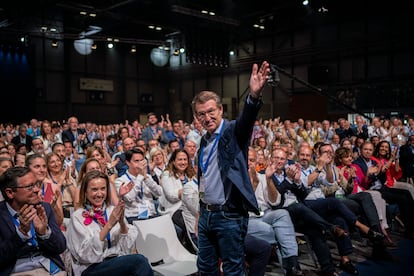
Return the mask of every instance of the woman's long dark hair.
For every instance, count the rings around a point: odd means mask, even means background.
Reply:
[[[379,154],[379,150],[382,144],[384,144],[384,143],[388,145],[388,152],[385,157],[388,161],[391,157],[391,147],[389,142],[385,140],[383,140],[381,141],[377,144],[373,153],[373,156],[378,158],[382,157]]]
[[[170,174],[171,175],[175,175],[173,176],[178,177],[178,171],[176,167],[174,166],[174,162],[179,152],[180,154],[181,152],[186,154],[188,161],[188,166],[184,173],[187,177],[192,178],[196,175],[196,173],[192,165],[189,154],[183,149],[176,149],[172,154],[169,160],[166,170],[168,170]]]

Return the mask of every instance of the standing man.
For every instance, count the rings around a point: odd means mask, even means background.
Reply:
[[[84,154],[84,149],[88,143],[90,143],[85,129],[83,128],[79,128],[79,123],[77,118],[75,117],[71,117],[68,119],[69,129],[63,131],[62,134],[62,141],[64,142],[68,141],[72,142],[74,148],[78,153],[79,154]]]
[[[19,134],[13,137],[11,141],[11,142],[17,146],[19,144],[24,144],[26,148],[27,152],[31,151],[32,143],[33,138],[29,135],[27,135],[27,125],[25,124],[21,124],[19,127]]]
[[[28,167],[15,167],[7,170],[0,178],[0,188],[5,201],[0,202],[0,275],[54,275],[61,276],[66,275],[65,268],[60,256],[66,248],[66,240],[57,223],[51,207],[48,203],[40,202],[40,183],[37,182],[35,176]]]
[[[158,125],[158,119],[155,113],[151,112],[147,114],[148,125],[147,127],[143,129],[141,138],[144,140],[147,145],[148,145],[149,140],[154,139],[158,140],[162,146],[163,147],[169,142],[167,135],[166,137],[165,129]]]
[[[224,275],[244,275],[244,239],[247,232],[248,218],[248,211],[259,214],[257,203],[250,181],[247,166],[247,154],[250,136],[261,105],[262,90],[267,81],[270,70],[268,62],[264,61],[259,69],[257,64],[253,65],[250,81],[250,92],[245,102],[244,107],[237,120],[229,121],[222,119],[223,107],[220,97],[212,91],[203,91],[194,97],[192,104],[194,115],[208,132],[202,137],[199,153],[199,168],[198,173],[200,200],[200,208],[198,224],[198,246],[199,250],[197,264],[201,275],[219,275],[218,262],[221,258]]]

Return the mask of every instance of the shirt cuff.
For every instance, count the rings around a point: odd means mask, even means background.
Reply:
[[[260,97],[256,99],[256,98],[251,97],[251,95],[249,94],[246,101],[248,102],[246,103],[253,105],[258,105],[261,101],[261,97],[262,99],[261,95]]]
[[[37,235],[38,238],[44,240],[49,239],[51,234],[51,230],[50,227],[47,227],[47,231],[46,234],[42,235]]]

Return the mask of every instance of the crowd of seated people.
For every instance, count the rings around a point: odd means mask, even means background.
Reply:
[[[159,117],[154,113],[149,113],[145,125],[136,120],[119,124],[98,125],[91,122],[80,123],[74,115],[64,122],[33,119],[16,126],[10,123],[0,124],[0,213],[0,275],[12,275],[31,270],[57,275],[64,275],[65,271],[79,275],[110,273],[120,267],[133,276],[137,266],[144,275],[152,275],[151,266],[133,242],[137,234],[132,221],[170,214],[180,240],[190,253],[197,254],[197,215],[199,208],[197,170],[199,166],[197,153],[204,131],[196,119],[189,123],[178,120],[171,122],[168,114]],[[247,271],[248,275],[263,275],[272,250],[277,248],[282,268],[286,275],[303,275],[298,259],[298,246],[295,232],[301,232],[307,236],[315,253],[323,275],[338,275],[327,240],[336,242],[340,257],[338,268],[351,274],[359,274],[349,255],[353,252],[353,237],[358,236],[367,239],[372,246],[372,257],[390,260],[387,248],[396,246],[390,234],[390,223],[396,221],[407,238],[414,239],[414,119],[408,118],[406,125],[398,117],[387,120],[375,116],[370,124],[358,115],[353,124],[342,117],[336,122],[299,119],[295,122],[278,118],[265,120],[257,120],[251,137],[251,146],[246,154],[250,178],[261,213],[250,215],[245,244]]]

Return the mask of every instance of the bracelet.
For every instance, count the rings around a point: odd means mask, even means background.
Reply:
[[[62,186],[65,188],[75,185],[72,183],[66,183]]]

